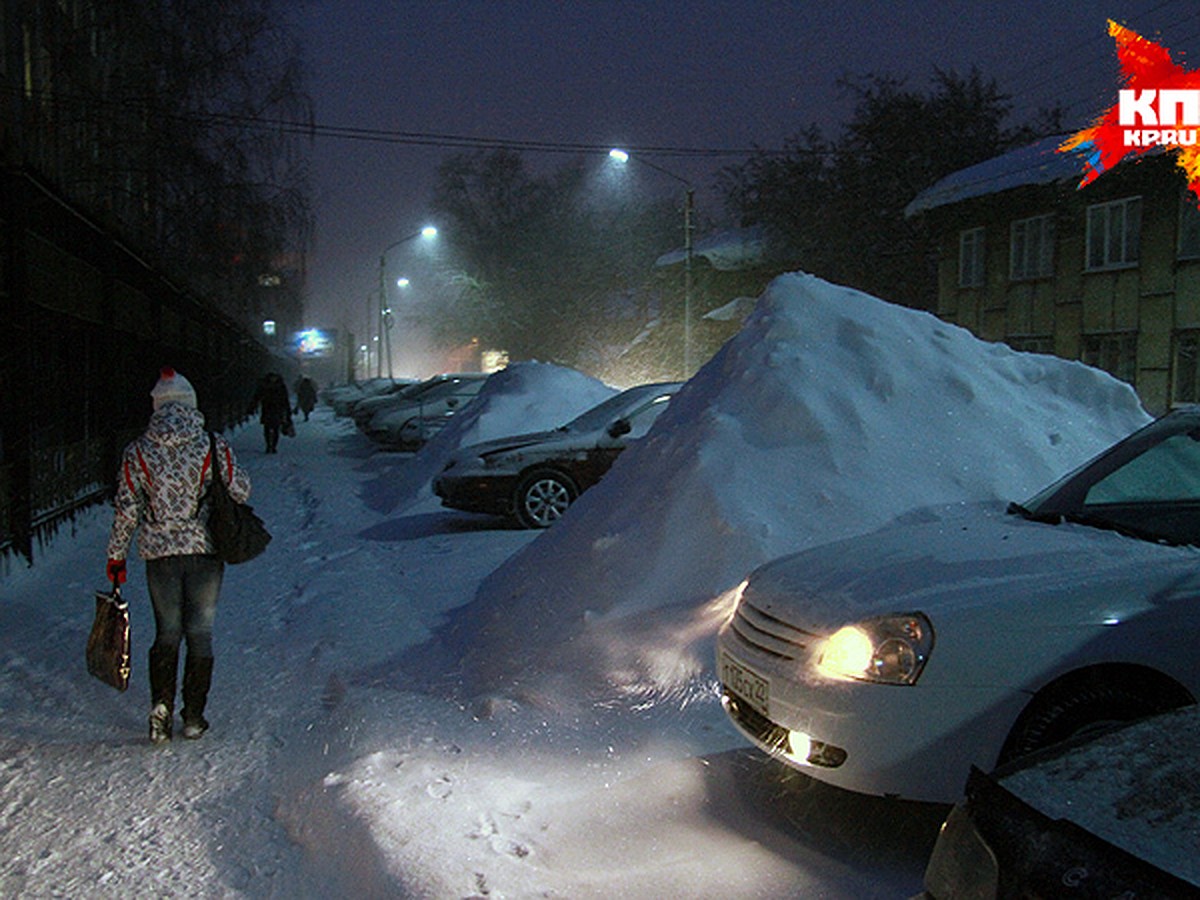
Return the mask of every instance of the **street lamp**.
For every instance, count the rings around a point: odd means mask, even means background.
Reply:
[[[694,188],[689,180],[640,156],[632,156],[626,151],[615,148],[609,151],[609,158],[619,165],[623,165],[632,159],[673,179],[682,183],[685,187],[684,218],[684,244],[685,252],[684,297],[683,376],[686,380],[692,373],[692,363],[691,312],[693,288],[693,240]]]
[[[429,225],[416,232],[398,240],[390,244],[381,252],[379,260],[379,319],[380,329],[384,337],[384,351],[387,355],[388,369],[388,376],[390,380],[394,380],[391,352],[390,331],[393,326],[391,311],[387,306],[387,293],[385,277],[386,258],[388,251],[417,238],[434,239],[438,233],[436,227]],[[382,378],[382,357],[378,364],[378,375]]]

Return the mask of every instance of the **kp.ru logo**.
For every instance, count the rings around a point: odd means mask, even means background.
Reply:
[[[1075,151],[1084,157],[1084,176],[1079,186],[1084,187],[1128,156],[1142,154],[1152,149],[1162,148],[1175,153],[1177,163],[1187,175],[1189,188],[1200,200],[1200,148],[1197,144],[1200,127],[1200,72],[1188,72],[1174,62],[1165,48],[1110,20],[1107,29],[1115,41],[1124,81],[1129,86],[1118,91],[1118,103],[1097,119],[1092,126],[1079,132],[1060,145],[1059,152]]]
[[[1124,89],[1119,91],[1119,123],[1123,130],[1124,147],[1179,146],[1192,146],[1196,144],[1197,127],[1200,123],[1200,89],[1175,90],[1165,89],[1161,90],[1149,89],[1143,91]]]

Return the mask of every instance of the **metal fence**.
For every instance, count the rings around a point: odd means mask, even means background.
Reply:
[[[0,558],[22,557],[32,564],[36,546],[82,509],[111,496],[122,447],[144,428],[152,410],[149,393],[163,365],[173,366],[192,381],[210,429],[223,430],[246,418],[258,378],[267,368],[283,369],[267,348],[217,310],[192,297],[58,197],[28,172],[0,172]]]

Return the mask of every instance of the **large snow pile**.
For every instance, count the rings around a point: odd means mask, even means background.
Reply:
[[[598,689],[682,701],[705,693],[710,643],[722,611],[713,599],[767,559],[877,527],[908,510],[925,505],[993,498],[1021,500],[1150,419],[1130,386],[1081,363],[1012,351],[940,320],[801,273],[776,279],[740,332],[688,383],[644,440],[621,456],[603,482],[582,496],[563,521],[511,558],[484,582],[472,604],[454,612],[438,634],[439,650],[461,661],[468,691],[587,702]],[[547,686],[564,671],[590,670],[591,683],[560,691]]]
[[[398,505],[402,506],[431,495],[430,482],[441,470],[450,454],[458,448],[518,433],[553,430],[617,393],[616,389],[575,370],[548,363],[530,361],[515,363],[489,377],[475,399],[450,419],[446,427],[432,438],[396,476],[403,482],[393,486]]]

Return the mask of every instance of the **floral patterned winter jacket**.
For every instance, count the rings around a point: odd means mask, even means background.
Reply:
[[[108,558],[118,560],[125,559],[134,532],[138,529],[138,552],[143,559],[192,554],[212,554],[214,549],[206,528],[208,509],[203,501],[213,473],[209,441],[202,413],[180,403],[166,403],[152,415],[147,430],[124,449],[114,501],[115,516],[108,543]],[[237,464],[228,442],[217,434],[216,445],[222,475],[234,500],[245,501],[250,493],[249,475]]]

